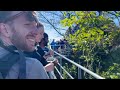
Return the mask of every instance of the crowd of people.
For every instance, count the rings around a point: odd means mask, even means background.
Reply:
[[[53,39],[53,41],[49,44],[51,45],[51,49],[52,49],[60,53],[62,49],[63,52],[66,48],[68,44],[68,43],[66,39],[62,39],[55,41],[55,39]]]
[[[0,79],[55,79],[53,71],[54,70],[54,66],[57,65],[58,61],[54,56],[53,58],[54,52],[46,47],[49,41],[48,39],[48,35],[44,32],[44,26],[38,19],[35,11],[0,11],[0,53]],[[53,57],[52,60],[51,61],[51,57]]]

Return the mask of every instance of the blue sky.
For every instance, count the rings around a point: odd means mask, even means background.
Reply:
[[[45,27],[45,32],[49,35],[49,39],[50,41],[54,39],[57,40],[58,40],[63,37],[57,33],[54,29],[47,27]]]
[[[56,42],[58,40],[59,40],[63,38],[60,34],[57,34],[59,33],[54,30],[56,29],[54,29],[45,23],[42,24],[44,24],[45,32],[49,35],[49,39],[50,43],[54,38]],[[64,33],[66,32],[61,30],[62,33]]]
[[[117,26],[119,26],[118,20],[116,18],[114,21]]]
[[[40,23],[41,21],[44,26],[45,30],[45,32],[49,35],[49,39],[50,43],[54,38],[56,42],[58,40],[62,38],[63,38],[59,33],[58,35],[58,31],[57,33],[54,28],[49,24],[44,22],[44,20],[47,21],[44,19],[43,18],[41,15],[39,15],[40,19],[39,17]],[[59,23],[55,25],[58,27],[56,28],[61,28],[66,30],[60,30],[60,32],[64,34],[67,29],[67,28],[61,26],[60,23],[60,18],[58,16],[54,16],[54,17],[50,15],[47,15],[46,13],[47,11],[40,11],[47,19],[52,20],[50,19],[54,19]],[[59,11],[52,11],[55,12],[58,14],[60,14]],[[50,11],[48,11],[48,12],[49,12]],[[41,17],[42,17],[42,18],[41,19]]]

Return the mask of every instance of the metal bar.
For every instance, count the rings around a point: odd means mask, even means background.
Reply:
[[[58,64],[66,73],[71,79],[75,79],[62,67],[58,62]]]
[[[62,67],[62,57],[60,57],[60,64]],[[62,69],[60,67],[60,72],[62,75]]]
[[[78,66],[78,79],[82,79],[81,72],[81,70]],[[81,64],[79,59],[79,61],[80,66]]]
[[[81,74],[81,70],[78,66],[78,79],[82,79]]]
[[[54,71],[50,71],[49,73],[48,71],[50,79],[57,79],[54,73]]]
[[[75,65],[81,69],[88,73],[94,77],[98,79],[106,79],[102,77],[91,71],[82,66],[77,63],[76,63],[73,61],[60,54],[55,51],[54,50],[55,53],[63,58],[71,63]]]
[[[52,46],[65,46],[63,45],[49,45]]]
[[[54,69],[55,68],[59,75],[60,75],[61,79],[64,79],[60,72],[59,71],[55,65]]]

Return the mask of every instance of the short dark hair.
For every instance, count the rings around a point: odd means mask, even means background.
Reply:
[[[44,33],[44,39],[47,38],[48,38],[48,34],[46,33]]]
[[[42,41],[45,41],[45,38],[48,38],[48,34],[46,33],[44,33],[43,36],[44,36],[40,42],[39,43],[40,45]]]
[[[0,23],[4,22],[10,15],[12,11],[0,11]]]

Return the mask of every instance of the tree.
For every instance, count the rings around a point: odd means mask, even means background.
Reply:
[[[64,33],[60,32],[64,30],[65,32],[66,29],[60,26],[60,20],[64,18],[64,15],[62,11],[40,11],[38,12],[39,14],[39,18],[41,22],[45,23],[50,27],[54,29],[59,35],[64,36]]]
[[[108,57],[112,48],[113,48],[118,44],[114,45],[115,40],[116,42],[115,38],[119,36],[117,35],[120,34],[119,29],[120,31],[120,28],[114,23],[114,19],[117,18],[119,23],[119,20],[120,12],[110,11],[99,11],[101,12],[95,11],[68,11],[70,12],[65,12],[66,18],[62,20],[61,19],[61,24],[65,27],[69,27],[69,28],[66,33],[66,38],[69,42],[70,44],[74,44],[75,48],[73,48],[74,52],[77,57],[78,59],[79,57],[81,61],[83,66],[105,77],[107,77],[108,74],[103,74],[103,72],[107,72],[108,68],[109,70],[110,66],[112,66],[114,67],[113,62],[116,62],[112,60],[108,61],[106,57]],[[91,76],[87,76],[86,78],[92,78]],[[80,28],[75,29],[77,25]],[[119,69],[115,68],[114,69],[115,71]],[[80,54],[76,54],[76,53],[80,52]],[[119,65],[119,64],[115,66],[118,67]],[[116,43],[118,43],[117,41]],[[114,73],[113,71],[112,73]],[[114,78],[113,76],[112,78]],[[75,33],[72,33],[73,32]]]

